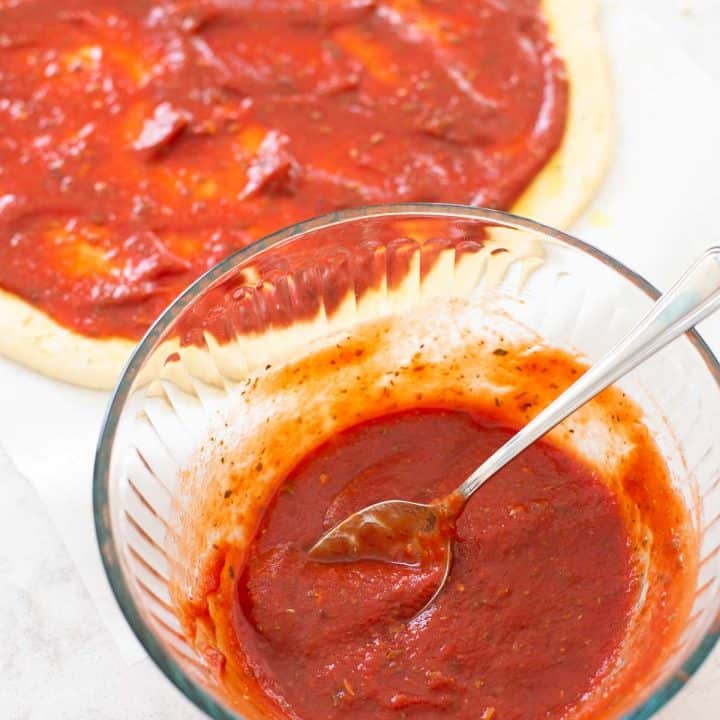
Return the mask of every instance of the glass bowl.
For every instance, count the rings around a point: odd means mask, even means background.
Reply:
[[[352,331],[355,324],[386,316],[401,317],[414,310],[458,298],[491,297],[495,309],[528,327],[554,346],[572,350],[592,361],[615,342],[647,311],[658,293],[651,285],[613,259],[566,234],[508,214],[465,206],[414,204],[369,207],[318,217],[273,234],[224,260],[187,289],[157,321],[137,347],[113,395],[101,433],[94,469],[94,508],[97,536],[107,576],[127,621],[151,657],[184,694],[213,718],[236,720],[256,716],[251,708],[241,714],[227,705],[214,674],[186,636],[168,587],[170,574],[185,562],[174,545],[180,475],[249,376],[298,355],[311,343]],[[649,718],[685,684],[717,643],[720,632],[720,450],[714,432],[720,413],[720,366],[698,334],[691,331],[622,381],[643,411],[670,468],[673,481],[688,506],[699,540],[699,570],[690,615],[668,659],[621,711],[622,718]]]

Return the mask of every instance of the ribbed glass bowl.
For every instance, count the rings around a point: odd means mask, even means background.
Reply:
[[[205,439],[213,422],[232,404],[237,389],[254,373],[300,355],[308,344],[351,331],[356,324],[460,298],[492,297],[496,307],[556,346],[572,350],[592,361],[617,341],[650,306],[658,293],[647,282],[608,256],[561,232],[507,214],[463,206],[420,204],[369,207],[320,217],[277,232],[226,259],[188,288],[151,328],[134,353],[112,397],[99,441],[94,472],[94,507],[97,536],[109,581],[128,622],[153,660],[187,697],[214,718],[239,720],[242,716],[226,705],[214,675],[186,637],[169,591],[170,570],[185,561],[173,555],[171,539],[177,519],[174,502],[181,471]],[[699,537],[700,564],[691,613],[667,663],[647,683],[623,718],[649,718],[686,683],[717,642],[720,626],[720,449],[715,430],[720,419],[720,367],[697,333],[689,333],[635,371],[624,383],[642,408],[668,462],[674,482],[688,506]]]

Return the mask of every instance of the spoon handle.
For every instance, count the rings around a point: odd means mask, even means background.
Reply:
[[[649,312],[621,341],[594,364],[575,382],[500,448],[466,479],[457,492],[467,499],[491,477],[530,445],[549,431],[577,409],[673,340],[720,308],[720,247],[712,247],[705,252],[668,291],[661,296]]]

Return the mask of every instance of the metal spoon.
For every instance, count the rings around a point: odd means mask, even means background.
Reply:
[[[720,246],[707,250],[666,293],[661,296],[649,312],[626,336],[530,422],[494,453],[451,494],[431,505],[398,500],[383,501],[357,511],[328,531],[309,550],[310,559],[332,563],[374,560],[413,566],[444,565],[444,573],[430,604],[441,590],[449,573],[452,557],[452,526],[470,497],[487,481],[525,449],[580,407],[687,330],[717,310],[720,305]]]

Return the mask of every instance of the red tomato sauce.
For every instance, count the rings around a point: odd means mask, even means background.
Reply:
[[[636,595],[630,541],[616,497],[590,468],[549,443],[537,443],[502,471],[471,500],[457,522],[453,565],[445,590],[418,616],[440,579],[441,568],[417,569],[374,562],[328,565],[310,561],[305,552],[321,534],[350,513],[376,501],[395,498],[426,502],[450,492],[485,458],[512,434],[490,414],[420,408],[382,417],[341,432],[305,459],[288,477],[263,519],[242,575],[237,578],[232,616],[237,642],[260,687],[290,716],[311,720],[322,718],[430,718],[440,716],[478,720],[523,720],[562,716],[592,690],[594,679],[604,673],[616,657]]]
[[[237,0],[233,2],[162,0],[29,0],[0,7],[0,287],[27,300],[65,326],[89,336],[138,338],[182,288],[223,257],[273,230],[319,213],[363,204],[394,201],[450,201],[509,209],[558,147],[565,128],[568,88],[563,64],[553,48],[537,0],[459,0],[437,4],[415,0]]]

